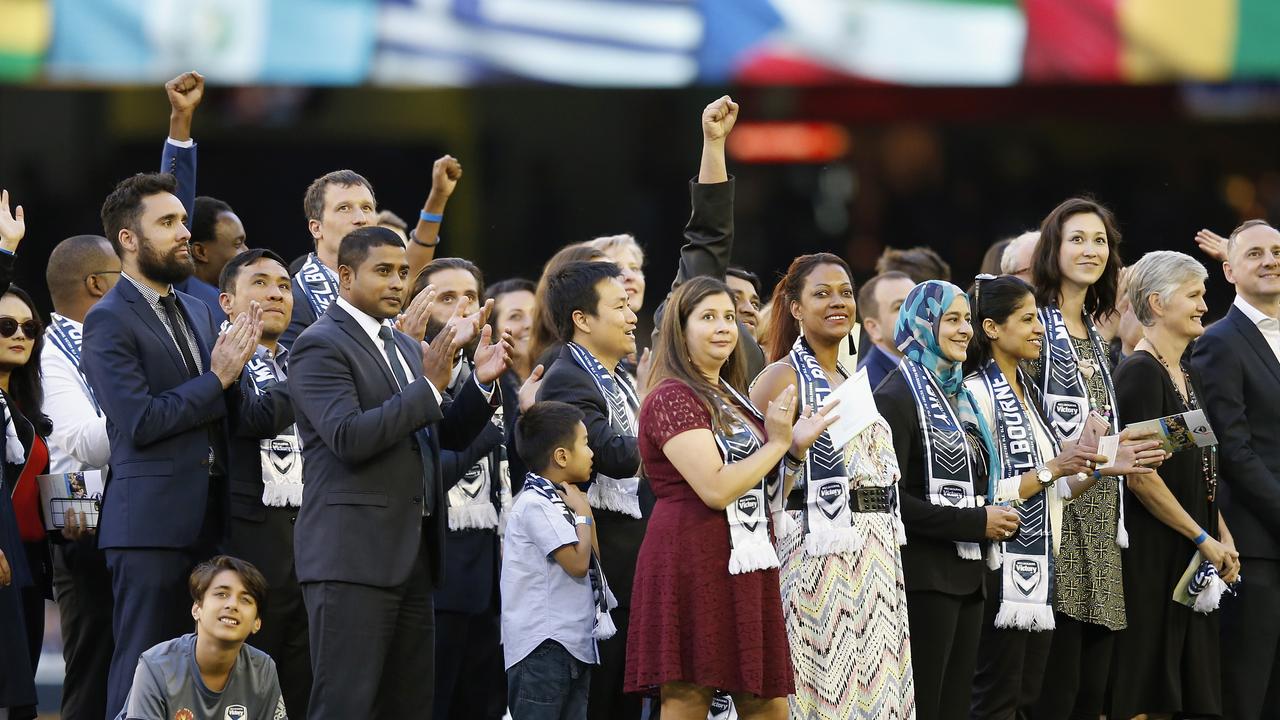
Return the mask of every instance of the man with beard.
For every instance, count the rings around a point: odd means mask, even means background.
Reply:
[[[293,297],[290,278],[284,259],[268,249],[252,249],[232,257],[223,268],[219,281],[222,307],[229,318],[252,312],[256,303],[262,310],[262,334],[257,348],[236,385],[227,394],[227,437],[230,496],[230,524],[226,552],[249,561],[262,572],[268,587],[267,603],[259,609],[264,628],[249,639],[251,644],[271,656],[276,662],[286,707],[298,718],[306,718],[311,683],[307,615],[294,567],[293,529],[302,498],[302,458],[287,381],[289,356],[278,340],[290,321]]]
[[[505,441],[507,423],[514,423],[519,403],[515,392],[503,392],[503,405],[495,410],[492,422],[462,452],[442,451],[441,460],[448,517],[444,579],[434,594],[436,633],[436,656],[455,660],[436,664],[436,692],[433,716],[439,720],[457,717],[498,720],[505,714],[506,678],[501,650],[499,580],[500,560],[498,530],[500,517],[511,504],[511,483]],[[457,396],[475,372],[469,349],[492,308],[493,301],[484,302],[483,275],[478,267],[464,258],[437,258],[425,267],[414,286],[420,292],[431,286],[435,291],[426,337],[433,337],[450,325],[462,349],[455,360],[448,394]]]
[[[211,556],[223,538],[228,500],[221,419],[225,413],[224,391],[233,385],[256,348],[261,328],[261,310],[239,315],[220,337],[208,306],[172,288],[194,271],[183,210],[172,175],[139,174],[121,181],[104,202],[101,214],[106,235],[122,262],[122,278],[87,315],[84,326],[83,369],[107,419],[111,470],[99,522],[99,541],[111,570],[114,601],[113,626],[117,640],[109,674],[107,717],[114,717],[124,704],[140,652],[190,629],[184,590],[191,566]]]

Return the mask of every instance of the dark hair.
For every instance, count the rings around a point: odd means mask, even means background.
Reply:
[[[1014,238],[1006,238],[997,241],[991,245],[985,253],[981,262],[979,272],[982,274],[997,275],[1001,274],[1001,264],[1004,252]]]
[[[524,278],[510,278],[495,283],[487,288],[487,297],[496,298],[502,295],[510,293],[523,291],[532,293],[536,293],[536,285],[534,282]]]
[[[564,343],[572,341],[575,328],[573,317],[574,311],[581,311],[592,316],[596,314],[600,299],[596,286],[601,281],[622,276],[620,268],[612,262],[595,261],[591,262],[574,262],[563,267],[547,279],[546,304],[554,321],[557,338]]]
[[[269,249],[263,248],[253,248],[242,252],[232,257],[222,269],[219,279],[219,288],[222,293],[234,294],[235,283],[240,270],[246,266],[260,259],[265,258],[278,262],[281,266],[286,268],[287,274],[287,265],[281,256]]]
[[[14,368],[10,374],[8,395],[20,413],[32,423],[40,435],[46,436],[52,431],[52,423],[43,411],[43,389],[40,371],[42,350],[44,343],[44,327],[34,302],[27,292],[15,284],[11,284],[7,292],[19,298],[28,308],[37,327],[36,336],[33,341],[31,354],[25,364]]]
[[[535,291],[535,318],[530,341],[530,359],[535,362],[553,345],[559,341],[555,320],[546,301],[548,278],[570,263],[582,261],[601,261],[607,258],[603,252],[584,242],[566,246],[555,253],[544,266]]]
[[[107,238],[99,235],[76,235],[63,240],[56,245],[49,256],[46,269],[46,285],[56,306],[62,299],[72,299],[72,290],[82,284],[88,274],[100,270],[99,264],[102,253],[101,245],[108,242]]]
[[[338,254],[338,266],[346,265],[354,270],[367,259],[370,251],[375,247],[388,246],[403,250],[404,246],[399,237],[390,229],[372,225],[357,228],[346,235],[341,241]]]
[[[520,413],[516,428],[516,447],[520,456],[534,472],[543,473],[551,463],[551,458],[557,448],[567,448],[573,445],[576,425],[584,420],[584,413],[574,406],[558,401],[540,401]]]
[[[1100,219],[1106,232],[1109,252],[1102,277],[1087,289],[1083,310],[1098,321],[1115,312],[1119,274],[1122,264],[1119,249],[1121,238],[1112,211],[1090,197],[1074,197],[1062,202],[1045,217],[1040,228],[1041,236],[1036,246],[1032,261],[1032,274],[1038,306],[1058,305],[1060,289],[1063,278],[1059,263],[1060,251],[1063,240],[1062,227],[1070,217],[1080,214],[1093,214]]]
[[[248,593],[253,597],[261,615],[261,609],[267,598],[268,584],[261,572],[249,561],[227,555],[218,555],[198,564],[189,575],[188,588],[193,601],[202,604],[204,596],[218,574],[223,571],[232,571],[238,574]]]
[[[375,195],[373,187],[369,181],[361,175],[351,170],[344,169],[330,172],[312,181],[304,194],[304,213],[307,220],[322,220],[324,210],[325,196],[328,186],[333,185],[344,187],[362,185],[368,189],[371,196]],[[397,236],[397,242],[401,242]]]
[[[106,198],[101,209],[101,217],[105,235],[118,255],[123,255],[119,240],[119,232],[126,229],[139,234],[138,224],[145,198],[162,193],[177,194],[177,181],[173,175],[157,173],[139,173],[120,181]]]
[[[817,268],[824,265],[835,265],[841,268],[850,279],[852,286],[852,274],[846,262],[840,257],[830,253],[815,253],[796,257],[778,282],[772,294],[773,299],[771,312],[772,316],[770,324],[771,332],[768,341],[768,355],[771,362],[787,356],[799,335],[799,321],[792,317],[790,308],[791,302],[799,302],[806,279]]]
[[[732,292],[722,281],[706,276],[697,276],[680,285],[667,299],[666,309],[661,319],[654,345],[651,369],[646,391],[655,387],[664,379],[673,378],[687,385],[699,399],[711,416],[714,424],[720,424],[722,420],[718,398],[724,397],[721,389],[711,384],[693,364],[688,352],[685,329],[689,317],[700,303],[709,296],[720,293],[726,294],[732,300]],[[730,356],[721,367],[720,378],[741,392],[745,391],[747,382],[745,355],[741,337]]]
[[[906,280],[915,282],[909,275],[900,271],[888,271],[872,277],[859,290],[857,298],[858,313],[861,320],[865,323],[866,318],[878,315],[880,310],[878,301],[875,296],[875,290],[880,282],[890,280]],[[889,328],[891,334],[894,328]]]
[[[974,329],[968,348],[968,353],[964,365],[964,374],[972,373],[984,366],[993,357],[992,342],[983,329],[983,320],[990,319],[997,324],[1003,324],[1028,295],[1034,296],[1034,287],[1014,275],[1003,275],[998,277],[979,276],[968,293]]]
[[[414,297],[424,290],[430,283],[429,278],[437,272],[453,269],[467,271],[476,279],[478,302],[483,303],[486,296],[483,273],[474,263],[466,259],[458,257],[443,257],[432,259],[419,273],[415,281],[410,297]]]
[[[203,243],[216,241],[215,229],[218,217],[222,213],[233,213],[232,208],[224,201],[209,196],[197,196],[195,200],[190,225],[191,243],[199,242]]]
[[[732,277],[746,281],[752,284],[757,294],[760,295],[763,291],[761,280],[756,274],[748,270],[738,267],[729,267],[726,271],[727,276]]]
[[[892,271],[900,271],[905,273],[917,284],[929,280],[937,280],[950,281],[951,271],[950,267],[935,250],[929,247],[920,246],[907,249],[901,249],[886,247],[878,259],[875,268],[877,273],[882,274]]]

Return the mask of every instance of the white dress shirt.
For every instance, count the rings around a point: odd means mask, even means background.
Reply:
[[[1258,329],[1274,353],[1278,362],[1280,362],[1280,320],[1267,315],[1249,303],[1241,296],[1237,294],[1234,304]]]
[[[46,330],[46,343],[40,359],[44,396],[43,410],[52,422],[53,428],[47,443],[50,456],[50,472],[56,474],[103,468],[109,463],[110,451],[105,415],[96,410],[89,388],[79,369],[68,356],[49,340],[49,330]],[[82,332],[82,324],[73,320],[62,318]]]

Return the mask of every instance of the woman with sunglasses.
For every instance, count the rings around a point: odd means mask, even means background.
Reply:
[[[34,671],[43,638],[44,597],[50,597],[47,544],[41,518],[35,475],[47,472],[47,452],[39,435],[48,433],[48,421],[40,412],[39,350],[43,336],[33,303],[23,290],[11,286],[13,255],[26,230],[21,205],[11,213],[7,191],[0,190],[0,399],[4,431],[0,432],[0,561],[0,636],[5,650],[0,652],[0,717],[16,720],[36,717]],[[26,418],[37,418],[38,427]]]
[[[1018,277],[979,275],[970,294],[975,328],[965,363],[966,385],[976,400],[979,412],[990,428],[992,445],[985,448],[989,467],[989,503],[1013,507],[1020,517],[1015,540],[998,543],[994,566],[986,575],[987,592],[970,720],[1025,717],[1040,693],[1054,625],[1055,557],[1059,548],[1064,507],[1104,476],[1151,473],[1152,469],[1134,467],[1135,459],[1156,460],[1164,458],[1158,442],[1124,446],[1110,467],[1095,470],[1093,463],[1109,465],[1093,448],[1073,442],[1058,446],[1041,412],[1038,392],[1018,364],[1038,357],[1044,338],[1044,327],[1038,315],[1033,288]]]
[[[1005,507],[984,506],[988,487],[981,449],[970,444],[967,429],[985,437],[991,432],[978,413],[972,394],[964,387],[961,369],[972,333],[968,300],[962,290],[949,282],[927,281],[912,289],[900,309],[894,338],[905,356],[874,392],[875,405],[890,427],[901,478],[897,486],[907,541],[901,549],[910,630],[917,716],[921,720],[968,717],[984,600],[984,542],[1011,538],[1018,527],[1018,514]]]
[[[1107,345],[1095,325],[1115,312],[1121,262],[1117,249],[1120,239],[1112,212],[1089,198],[1071,198],[1058,205],[1044,219],[1032,262],[1033,284],[1045,335],[1038,359],[1027,364],[1033,384],[1040,390],[1043,411],[1056,440],[1061,443],[1078,440],[1090,415],[1096,412],[1111,425],[1105,435],[1120,431]],[[1064,509],[1060,542],[1056,562],[1055,630],[1046,673],[1057,681],[1044,687],[1034,710],[1037,720],[1096,717],[1102,714],[1116,632],[1127,627],[1120,550],[1129,543],[1124,526],[1121,481],[1097,483]]]

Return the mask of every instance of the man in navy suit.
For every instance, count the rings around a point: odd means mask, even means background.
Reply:
[[[308,717],[321,719],[430,717],[433,697],[434,637],[432,590],[441,581],[447,514],[440,464],[440,448],[464,451],[486,426],[500,397],[494,384],[509,365],[509,346],[504,340],[492,341],[486,324],[474,357],[474,374],[451,401],[438,390],[448,385],[455,347],[449,327],[425,351],[420,340],[394,330],[387,321],[401,312],[410,267],[405,249],[393,230],[362,226],[344,237],[337,253],[339,295],[323,315],[300,334],[291,349],[289,384],[303,449],[305,492],[295,528],[295,565],[307,609],[314,681]]]
[[[223,392],[234,384],[257,345],[261,318],[241,315],[220,338],[207,305],[172,288],[193,272],[183,205],[174,194],[177,185],[171,175],[139,174],[121,181],[101,208],[104,231],[122,261],[122,279],[88,314],[84,323],[83,368],[106,417],[111,450],[109,478],[100,518],[99,541],[111,570],[114,600],[113,627],[117,640],[109,675],[107,718],[114,717],[124,704],[141,651],[190,630],[186,583],[192,565],[212,555],[223,535],[228,500],[222,456],[225,450],[219,422],[225,412]]]
[[[1275,609],[1280,606],[1280,405],[1275,401],[1280,395],[1280,232],[1262,220],[1250,220],[1236,229],[1228,239],[1224,273],[1238,291],[1232,307],[1223,319],[1209,327],[1194,346],[1192,361],[1202,380],[1207,413],[1220,443],[1219,505],[1237,543],[1244,579],[1238,598],[1224,599],[1222,620],[1224,717],[1245,720],[1280,715],[1280,616]]]

